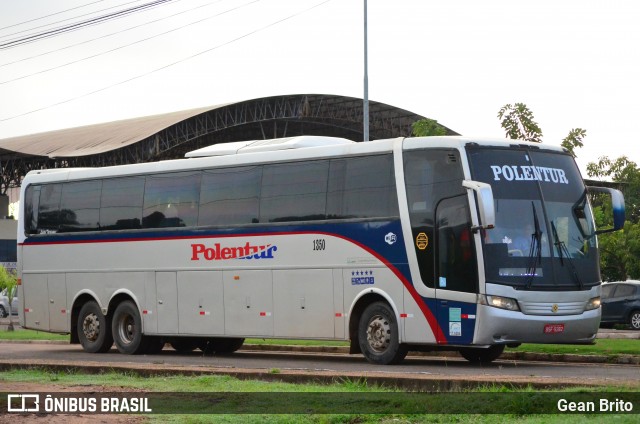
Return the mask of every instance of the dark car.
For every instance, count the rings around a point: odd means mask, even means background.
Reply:
[[[602,312],[601,327],[611,327],[615,324],[625,324],[630,325],[632,329],[640,330],[640,281],[627,281],[623,282],[618,282],[606,283],[602,285],[602,293],[601,297],[602,307]]]

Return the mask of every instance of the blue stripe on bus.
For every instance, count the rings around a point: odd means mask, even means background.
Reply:
[[[416,302],[427,319],[438,342],[444,344],[468,344],[472,340],[464,341],[461,337],[451,334],[449,321],[438,308],[437,300],[420,296],[414,286],[409,267],[400,221],[376,221],[340,223],[312,223],[284,225],[255,226],[238,228],[158,229],[106,232],[42,234],[35,237],[28,237],[21,245],[75,244],[125,242],[236,237],[248,237],[305,234],[315,234],[339,237],[359,246],[378,258],[401,280]],[[473,335],[475,320],[466,320],[462,325],[462,332],[467,340],[466,335]],[[461,306],[467,314],[475,316],[475,304],[465,304]],[[388,234],[395,234],[395,241],[389,244]]]

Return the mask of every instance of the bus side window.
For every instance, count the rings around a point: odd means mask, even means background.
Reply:
[[[26,189],[25,196],[24,210],[25,224],[25,229],[24,227],[25,234],[36,234],[38,226],[38,215],[41,186],[30,186]]]
[[[262,176],[262,166],[254,166],[250,167],[230,168],[207,170],[203,171],[200,199],[198,225],[202,226],[211,225],[236,225],[257,223],[259,214],[260,187]]]
[[[62,189],[62,184],[58,183],[59,184],[46,184],[41,187],[38,212],[38,220],[37,233],[57,233],[60,226],[60,205]]]
[[[195,226],[197,221],[197,208],[190,207],[199,203],[201,172],[183,172],[181,173],[172,173],[147,176],[145,186],[143,216],[143,228],[161,228]]]

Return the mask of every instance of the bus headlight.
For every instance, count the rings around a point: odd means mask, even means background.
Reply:
[[[517,301],[516,299],[500,296],[495,296],[487,295],[485,296],[480,296],[480,303],[486,305],[502,309],[513,311],[520,311]]]
[[[589,300],[586,305],[585,310],[586,311],[597,309],[601,306],[601,298],[599,297],[594,297]]]

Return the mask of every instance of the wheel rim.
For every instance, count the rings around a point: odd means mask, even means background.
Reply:
[[[631,322],[631,326],[635,329],[640,329],[640,313],[635,313],[632,315]]]
[[[135,323],[131,315],[124,315],[119,319],[117,327],[118,335],[121,342],[126,345],[132,343],[135,337],[136,331]]]
[[[367,341],[372,350],[379,352],[384,352],[389,346],[391,342],[390,333],[391,335],[391,326],[388,319],[380,315],[375,315],[369,322],[367,329]]]
[[[98,338],[100,334],[100,323],[97,314],[89,314],[84,318],[82,327],[83,329],[83,333],[86,339],[91,342],[95,342]]]

